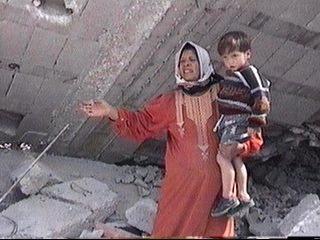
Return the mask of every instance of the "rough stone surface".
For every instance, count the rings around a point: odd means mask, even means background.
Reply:
[[[104,221],[108,217],[113,214],[116,209],[118,201],[118,195],[111,191],[107,185],[96,180],[92,178],[84,178],[77,180],[63,183],[48,187],[42,190],[41,193],[54,198],[66,200],[75,203],[79,204],[85,207],[90,209],[93,213],[92,219],[99,221]]]
[[[316,125],[310,123],[295,127],[277,124],[268,126],[264,131],[265,135],[265,144],[260,153],[246,162],[249,174],[249,192],[256,205],[242,218],[236,218],[236,229],[238,237],[284,237],[279,229],[287,229],[287,236],[303,236],[318,235],[319,211],[318,197],[320,190],[319,182],[320,178],[318,171],[320,164],[320,148],[313,143],[319,141],[320,131]],[[105,184],[120,197],[120,201],[115,212],[104,220],[103,224],[111,224],[115,231],[119,229],[133,233],[141,237],[150,235],[146,230],[152,226],[150,215],[154,214],[156,208],[151,207],[147,204],[137,204],[137,202],[145,199],[138,195],[141,189],[151,191],[148,197],[154,200],[147,200],[153,207],[157,202],[160,183],[163,177],[163,169],[155,166],[118,166],[90,160],[49,155],[42,158],[41,163],[50,168],[55,174],[59,175],[65,186],[82,178],[90,179],[95,178],[86,185],[80,185],[77,192],[72,191],[71,197],[60,197],[64,194],[57,195],[49,202],[55,204],[49,204],[43,207],[33,200],[34,196],[25,196],[13,199],[8,196],[5,209],[1,214],[8,210],[15,212],[12,208],[18,205],[22,205],[25,212],[29,207],[28,218],[46,208],[52,208],[56,205],[71,206],[83,206],[89,202],[80,200],[87,198],[83,196],[93,189],[100,189],[101,183]],[[4,180],[0,183],[2,193],[10,187],[8,175],[27,159],[31,160],[38,155],[28,151],[16,151],[16,145],[0,149],[0,173]],[[85,229],[90,234],[95,227],[92,221],[92,210],[86,215],[79,215],[77,211],[70,213],[74,219],[82,218],[81,222],[89,219],[88,224],[76,226],[73,232],[78,238]],[[11,234],[13,227],[12,222],[4,220],[0,222],[3,235]],[[35,218],[48,224],[52,220],[56,223],[56,215],[46,211],[42,216]],[[124,214],[130,210],[133,218],[129,221]],[[50,229],[45,229],[49,232],[42,232],[43,236],[51,236]],[[62,231],[55,237],[64,237],[68,234]],[[28,219],[30,226],[37,221]],[[27,207],[24,202],[27,200],[32,201]],[[133,220],[140,224],[140,228],[134,225]],[[69,208],[64,208],[63,213],[67,214]],[[129,176],[131,181],[123,181]],[[40,192],[35,197],[42,197]],[[316,204],[311,204],[316,198]],[[16,216],[17,221],[23,221]],[[114,224],[122,221],[124,224]],[[92,207],[85,207],[86,211]],[[136,178],[141,180],[135,182]]]
[[[115,239],[127,239],[140,238],[140,236],[138,235],[136,235],[121,229],[121,228],[112,223],[107,223],[103,224],[101,223],[97,223],[95,227],[96,230],[97,228],[97,231],[101,231],[103,232],[103,236],[104,238]]]
[[[303,198],[299,204],[299,205],[292,209],[288,215],[282,221],[279,226],[280,233],[285,236],[319,236],[320,232],[319,224],[320,214],[319,216],[320,210],[319,206],[320,202],[318,196],[314,194],[310,194]]]
[[[23,177],[19,183],[20,187],[21,190],[24,194],[29,195],[37,193],[44,187],[47,185],[50,185],[58,183],[62,181],[53,171],[40,162],[39,162],[34,165],[34,167],[30,169],[27,174]],[[18,180],[27,170],[31,165],[34,161],[26,161],[21,164],[16,170],[12,172],[11,176],[12,182],[14,182]]]
[[[126,218],[128,219],[128,223],[133,226],[141,230],[150,234],[152,231],[154,221],[157,209],[157,204],[151,199],[142,199],[139,201],[133,206],[126,211]]]
[[[1,215],[8,217],[16,223],[18,227],[18,229],[14,237],[31,238],[48,238],[67,237],[71,238],[79,236],[82,230],[81,229],[88,227],[89,223],[84,220],[91,215],[91,211],[81,206],[70,204],[38,195],[39,196],[32,196],[29,198],[21,201],[11,206],[2,212]]]
[[[83,230],[83,231],[79,237],[81,239],[95,239],[102,238],[103,234],[104,234],[103,230],[92,230],[94,231]]]

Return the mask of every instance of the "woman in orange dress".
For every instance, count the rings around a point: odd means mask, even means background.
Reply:
[[[175,67],[176,89],[152,100],[145,105],[143,109],[135,112],[114,107],[102,100],[91,100],[82,104],[82,109],[91,117],[108,116],[119,136],[141,141],[159,136],[159,133],[167,133],[167,138],[165,160],[165,175],[162,186],[157,213],[151,237],[234,237],[234,219],[225,217],[213,218],[209,214],[221,195],[221,176],[219,167],[216,160],[218,145],[218,138],[212,130],[219,119],[216,100],[219,86],[213,77],[214,71],[207,51],[192,42],[186,42],[176,55]]]

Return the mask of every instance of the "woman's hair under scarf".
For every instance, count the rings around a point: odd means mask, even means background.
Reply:
[[[190,41],[186,41],[182,46],[179,51],[175,56],[175,72],[176,84],[188,93],[193,94],[201,91],[205,89],[203,88],[210,87],[207,85],[211,85],[215,82],[213,77],[215,74],[214,69],[212,65],[210,60],[209,53],[205,49]],[[199,64],[200,78],[196,81],[192,81],[192,82],[184,80],[181,76],[180,73],[179,68],[179,64],[182,52],[186,49],[190,49],[190,46],[194,49],[198,58]]]

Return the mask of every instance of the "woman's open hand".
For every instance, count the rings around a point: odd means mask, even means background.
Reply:
[[[110,113],[112,107],[106,102],[103,100],[91,100],[87,101],[83,101],[80,105],[80,109],[85,112],[88,116],[93,117],[108,117]]]

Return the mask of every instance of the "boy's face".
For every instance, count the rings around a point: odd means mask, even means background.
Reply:
[[[179,69],[181,77],[186,81],[196,81],[199,79],[200,75],[200,71],[198,59],[194,51],[190,50],[184,50],[182,54],[179,63]]]
[[[245,52],[235,51],[228,53],[224,54],[221,56],[224,64],[227,69],[227,70],[236,71],[244,67],[249,64],[249,60],[251,56],[251,52],[252,51],[248,50]]]

